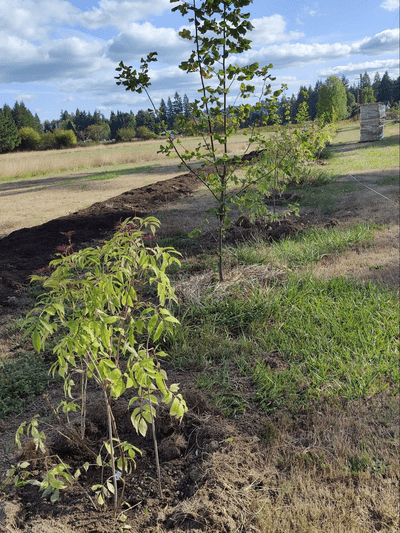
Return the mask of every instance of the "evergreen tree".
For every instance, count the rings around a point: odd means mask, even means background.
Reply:
[[[6,112],[0,109],[0,153],[10,152],[20,144],[21,140],[18,134],[18,129],[12,117]]]
[[[181,113],[183,113],[183,105],[182,100],[177,91],[174,96],[174,100],[172,105],[173,111],[174,119]]]
[[[25,104],[21,101],[20,103],[16,102],[12,110],[12,114],[13,118],[18,130],[24,127],[30,127],[36,130],[37,126],[38,126],[32,113],[26,108]]]
[[[36,131],[40,134],[44,133],[43,132],[43,127],[40,121],[40,119],[37,114],[38,113],[35,113],[34,118],[35,124],[36,126],[34,127],[35,131]]]
[[[309,106],[309,113],[312,120],[316,119],[317,113],[318,94],[323,82],[320,80],[318,80],[315,85],[308,102]]]
[[[156,130],[156,124],[155,117],[153,113],[149,111],[139,110],[135,117],[136,119],[136,127],[138,128],[143,126],[147,127],[150,131],[155,132]]]
[[[378,95],[381,82],[381,78],[379,72],[376,72],[372,86],[373,88],[375,98],[377,98]]]
[[[169,129],[173,127],[174,117],[175,119],[174,115],[173,106],[170,97],[168,97],[166,109],[166,114],[168,127]]]
[[[189,118],[191,116],[191,112],[189,99],[185,93],[183,100],[183,115],[187,118]]]
[[[164,121],[164,122],[166,125],[168,121],[167,116],[167,107],[164,100],[165,99],[161,99],[159,110],[159,122]]]
[[[400,76],[398,76],[392,83],[392,99],[393,103],[399,103],[400,97]]]
[[[372,85],[371,80],[369,75],[366,71],[364,74],[360,74],[360,91],[363,91],[365,88],[373,86]]]
[[[132,112],[128,113],[119,111],[117,113],[111,112],[109,121],[110,131],[110,135],[112,139],[116,139],[117,134],[118,130],[123,129],[127,129],[135,131],[136,127],[136,121],[135,117]]]
[[[392,99],[392,81],[387,71],[386,71],[383,76],[381,82],[378,92],[377,97],[377,101],[383,103],[387,105]]]
[[[347,112],[348,116],[352,116],[357,106],[356,102],[356,98],[354,94],[350,89],[346,94],[347,96]]]

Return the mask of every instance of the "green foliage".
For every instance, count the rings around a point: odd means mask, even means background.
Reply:
[[[25,150],[36,150],[40,144],[41,138],[40,134],[35,130],[31,127],[24,127],[19,130],[18,134],[21,140],[20,149]]]
[[[5,153],[10,152],[20,144],[21,140],[18,134],[18,129],[13,119],[12,115],[7,113],[0,109],[0,153]]]
[[[87,131],[89,139],[97,142],[108,139],[110,136],[110,126],[106,123],[102,123],[104,124],[94,124],[87,127]]]
[[[42,150],[47,150],[54,149],[58,147],[54,134],[51,131],[47,131],[41,135],[39,147]]]
[[[361,92],[361,103],[364,104],[372,103],[376,101],[376,99],[374,95],[374,91],[372,87],[371,86],[364,88]]]
[[[347,115],[347,97],[345,88],[342,82],[335,76],[330,76],[318,91],[317,116],[325,121],[329,123],[333,123],[346,117]]]
[[[16,102],[11,112],[15,123],[19,131],[22,127],[31,127],[40,134],[41,134],[43,130],[39,119],[37,115],[34,116],[30,110],[26,108],[25,104],[21,101],[20,103]]]
[[[120,128],[117,132],[116,137],[116,141],[119,142],[130,142],[134,140],[136,136],[136,132],[135,129],[131,128]]]
[[[66,148],[71,147],[77,144],[77,140],[75,135],[73,131],[71,130],[64,130],[56,129],[53,133],[55,144],[60,148]]]
[[[54,348],[57,359],[51,369],[52,375],[58,373],[64,380],[64,391],[67,402],[63,401],[59,406],[65,413],[81,408],[81,440],[85,438],[86,389],[90,380],[94,381],[103,392],[108,421],[108,440],[103,444],[108,454],[108,464],[113,473],[111,485],[113,490],[107,485],[107,493],[114,493],[114,513],[119,506],[122,496],[118,497],[116,467],[125,476],[134,451],[130,445],[119,440],[112,410],[112,402],[129,390],[133,391],[129,404],[133,409],[131,419],[133,427],[142,435],[146,435],[148,424],[152,426],[154,439],[154,420],[158,403],[170,404],[170,415],[180,419],[186,411],[185,403],[174,384],[166,386],[167,374],[161,369],[159,359],[167,355],[156,345],[167,333],[172,334],[174,325],[179,322],[165,306],[176,298],[166,273],[167,266],[179,263],[175,249],[148,246],[159,224],[157,219],[150,217],[146,219],[124,220],[113,238],[100,247],[84,249],[76,253],[67,253],[51,263],[55,269],[49,277],[32,276],[32,280],[41,281],[47,291],[25,321],[26,334],[31,334],[34,347],[39,352],[44,348],[46,339],[57,334],[59,340]],[[82,376],[81,392],[76,398],[71,390],[74,384],[72,376],[76,372]],[[125,363],[122,369],[120,362],[123,357]],[[151,300],[145,296],[152,292]]]
[[[157,137],[159,136],[152,131],[146,126],[139,126],[137,129],[137,132],[136,137],[146,140],[159,138]]]

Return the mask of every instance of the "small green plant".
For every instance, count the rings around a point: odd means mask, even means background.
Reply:
[[[131,422],[137,432],[144,436],[150,424],[153,431],[160,494],[161,486],[155,430],[156,407],[161,402],[170,406],[170,415],[179,419],[185,414],[186,405],[175,384],[166,386],[167,375],[160,365],[160,358],[166,357],[166,353],[158,349],[157,343],[164,335],[173,333],[173,327],[178,321],[167,308],[167,303],[175,300],[174,292],[166,273],[167,266],[179,264],[178,253],[172,248],[151,247],[151,240],[160,222],[152,216],[146,219],[128,219],[120,224],[114,237],[99,247],[85,249],[72,254],[71,242],[51,265],[55,269],[48,277],[32,276],[32,280],[42,282],[47,292],[43,294],[35,308],[28,314],[25,324],[26,334],[31,334],[34,347],[39,352],[44,348],[46,340],[57,332],[58,341],[54,349],[57,359],[50,370],[53,375],[57,373],[63,378],[65,399],[56,408],[66,414],[76,411],[80,411],[80,431],[70,429],[75,441],[85,446],[86,426],[86,407],[88,383],[93,380],[102,390],[107,415],[108,439],[104,443],[104,451],[97,454],[96,466],[112,471],[107,480],[93,487],[100,504],[104,503],[106,496],[114,495],[114,516],[123,498],[126,475],[133,465],[137,448],[119,438],[112,403],[132,388],[134,392],[128,403],[132,407]],[[67,466],[59,463],[52,468],[40,485],[44,495],[52,494],[54,500],[58,498],[58,493],[71,479]],[[36,417],[26,428],[34,439],[36,447],[45,453],[44,434],[38,428]],[[75,382],[73,378],[77,373],[80,377],[79,394],[74,393]],[[17,442],[26,429],[23,423],[17,433]],[[151,300],[145,297],[155,287]],[[123,485],[119,494],[117,480]]]

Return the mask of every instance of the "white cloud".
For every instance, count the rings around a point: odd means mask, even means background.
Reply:
[[[304,33],[297,31],[286,32],[286,22],[282,16],[283,15],[275,14],[274,15],[250,20],[254,28],[248,35],[249,38],[254,46],[262,46],[270,43],[281,42],[285,42],[304,37]]]
[[[186,41],[180,38],[177,31],[171,28],[157,28],[149,22],[142,23],[144,24],[133,23],[127,31],[121,33],[109,41],[107,53],[115,60],[123,60],[126,58],[133,60],[145,56],[150,52],[154,51],[158,51],[158,60],[164,63],[178,63],[180,57],[186,58],[190,49]]]
[[[367,55],[377,55],[386,52],[397,52],[399,48],[399,28],[395,29],[391,29],[385,30],[377,34],[373,37],[366,37],[361,41],[357,42],[352,45],[352,53],[361,53]]]
[[[338,43],[330,44],[299,44],[301,43],[291,44],[286,43],[281,45],[275,45],[262,48],[258,51],[253,50],[245,53],[239,59],[240,64],[251,63],[257,61],[263,64],[271,62],[275,68],[294,67],[301,67],[307,64],[329,60],[349,55],[351,51],[351,46]]]
[[[25,101],[23,102],[31,101],[37,98],[37,95],[33,94],[18,94],[16,98],[17,101]]]
[[[1,15],[0,24],[0,38],[8,34],[12,36],[17,35],[22,39],[41,40],[45,38],[51,30],[54,24],[64,24],[75,23],[78,19],[80,10],[72,5],[68,0],[15,0],[12,2],[5,0],[0,0],[0,11]]]
[[[379,6],[386,10],[390,11],[394,11],[399,8],[399,1],[397,0],[386,0]]]
[[[145,19],[150,16],[159,15],[166,10],[170,8],[170,4],[169,0],[99,0],[98,7],[94,7],[89,11],[83,12],[80,18],[80,23],[87,28],[97,28],[111,26],[115,27],[118,31],[127,31],[132,23]]]
[[[386,60],[379,60],[363,62],[354,64],[355,63],[348,63],[347,65],[343,65],[325,69],[318,70],[318,76],[327,76],[334,75],[339,76],[344,74],[349,75],[354,74],[358,74],[370,71],[376,72],[377,71],[383,71],[395,69],[399,67],[400,61],[397,59],[390,59]]]

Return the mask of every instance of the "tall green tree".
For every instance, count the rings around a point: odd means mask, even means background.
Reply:
[[[376,97],[378,102],[381,102],[386,104],[387,105],[392,99],[392,88],[393,84],[388,72],[389,71],[386,71],[383,76],[381,82],[378,92],[377,97]]]
[[[125,129],[136,130],[136,120],[134,115],[132,112],[126,113],[128,112],[122,112],[117,110],[116,114],[113,112],[111,112],[109,122],[110,132],[110,136],[112,139],[116,139],[117,133],[120,129]]]
[[[142,127],[143,126],[147,127],[150,131],[155,132],[157,128],[156,129],[156,124],[155,115],[150,111],[139,110],[135,117],[136,121],[136,128]]]
[[[188,97],[185,93],[183,100],[183,113],[185,118],[190,118],[191,115],[190,102]]]
[[[18,130],[24,127],[30,127],[39,133],[43,131],[39,120],[35,118],[31,111],[25,106],[24,102],[16,102],[12,110],[12,114],[13,118]]]
[[[242,10],[251,3],[251,0],[205,0],[199,1],[169,0],[174,4],[178,4],[171,10],[178,11],[184,16],[189,15],[190,29],[186,28],[179,32],[180,37],[191,42],[192,52],[187,60],[180,63],[179,68],[186,73],[198,72],[200,83],[199,92],[201,97],[192,103],[192,119],[181,117],[182,125],[188,125],[192,121],[192,131],[203,136],[194,150],[180,150],[180,140],[169,136],[167,145],[160,148],[167,155],[176,153],[184,166],[191,170],[213,195],[216,205],[214,213],[218,221],[218,263],[219,279],[223,280],[222,259],[222,241],[225,227],[230,223],[228,215],[230,206],[245,199],[246,192],[253,186],[258,186],[259,195],[265,194],[262,184],[266,183],[267,176],[272,174],[276,165],[269,168],[266,163],[260,172],[248,173],[245,178],[237,177],[236,168],[242,157],[228,155],[228,144],[230,136],[250,115],[251,111],[257,111],[264,107],[274,106],[282,91],[278,90],[273,93],[269,81],[274,80],[268,72],[272,68],[272,64],[261,68],[258,63],[242,66],[232,63],[230,59],[251,49],[251,41],[245,36],[253,28],[249,20],[250,14]],[[141,59],[141,68],[139,72],[127,66],[121,61],[118,68],[117,84],[122,85],[127,89],[140,93],[145,92],[152,102],[148,89],[150,87],[149,64],[156,60],[157,52],[151,52],[146,59]],[[255,95],[254,78],[261,81],[262,89],[256,104],[247,103],[248,99]],[[234,87],[238,92],[238,105],[229,105],[229,94]],[[263,142],[262,138],[254,132],[250,142]],[[201,161],[200,169],[190,162]],[[212,172],[205,172],[205,166],[213,168]],[[231,187],[237,186],[233,192]]]
[[[372,86],[373,88],[375,98],[377,98],[381,82],[381,78],[379,72],[376,72]]]
[[[20,144],[21,140],[18,134],[18,129],[12,117],[6,112],[2,109],[0,109],[0,153],[5,153],[10,152]]]
[[[321,87],[318,94],[317,113],[318,118],[323,118],[326,122],[331,123],[337,120],[341,120],[347,116],[347,97],[345,87],[338,77],[334,76],[330,76]]]
[[[323,83],[321,80],[317,80],[317,81],[309,98],[308,105],[309,103],[309,113],[312,120],[316,119],[317,113],[318,93]]]

